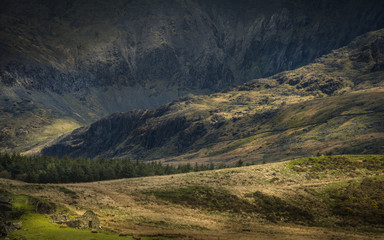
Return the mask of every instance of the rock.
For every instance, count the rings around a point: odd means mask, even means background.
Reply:
[[[68,226],[69,227],[79,229],[84,229],[88,228],[85,222],[81,221],[78,217],[77,219],[71,220],[66,223]]]
[[[98,233],[98,230],[94,229],[93,230],[92,228],[91,233]]]
[[[70,218],[68,211],[63,211],[59,213],[54,215],[51,218],[53,223],[54,222],[60,224],[63,226],[67,226],[72,228],[81,229],[88,229],[86,228],[95,229],[100,229],[100,222],[97,216],[93,211],[89,210],[88,209],[82,216],[75,218]]]
[[[87,210],[82,216],[81,218],[86,224],[90,228],[100,229],[100,222],[97,216],[93,211],[89,210]]]
[[[17,229],[17,230],[22,228],[22,222],[12,222],[12,226],[16,229]]]
[[[66,210],[62,211],[61,211],[56,214],[55,214],[50,217],[52,222],[59,224],[66,224],[69,220],[70,222],[69,212]]]
[[[22,1],[3,0],[5,8],[1,13],[2,18],[0,35],[4,37],[0,49],[2,55],[0,63],[0,90],[6,89],[7,94],[0,93],[10,103],[9,96],[22,97],[34,102],[33,106],[42,111],[56,109],[51,116],[43,115],[51,120],[56,116],[80,119],[85,123],[113,113],[138,108],[152,108],[192,92],[200,93],[220,91],[230,86],[307,64],[323,54],[342,46],[359,34],[384,27],[383,15],[384,7],[382,0],[354,1],[347,5],[342,1],[298,1],[291,5],[282,0],[277,0],[272,4],[266,4],[264,0],[245,1],[227,0],[224,5],[221,1],[156,1],[151,4],[141,2],[124,5],[126,1],[97,1],[87,4],[83,1],[73,4],[64,2],[59,6],[39,0],[27,5]],[[0,150],[26,145],[23,140],[33,132],[31,127],[27,126],[19,131],[14,130],[24,125],[25,121],[15,121],[11,119],[0,123]],[[25,108],[29,103],[19,110],[13,107],[9,108],[17,116],[24,111],[26,117],[35,112]],[[334,92],[341,85],[326,85],[323,89],[327,92]],[[371,71],[383,69],[384,65],[379,63]],[[2,132],[13,121],[11,131]],[[41,26],[50,26],[48,30],[37,31]],[[124,14],[110,14],[119,8]],[[68,38],[82,41],[61,41]],[[73,112],[75,106],[80,107],[79,111]],[[71,31],[67,31],[66,26],[70,26]]]
[[[0,192],[0,236],[6,236],[11,232],[17,229],[21,228],[21,227],[18,223],[14,223],[7,221],[8,216],[10,212],[12,209],[11,198],[9,194],[5,192]]]
[[[0,219],[0,236],[6,236],[10,233],[16,230],[21,229],[22,225],[22,223],[20,222],[15,222],[5,221],[5,219]]]
[[[8,194],[4,193],[0,193],[0,216],[2,216],[4,217],[6,213],[12,210],[11,199],[11,198]]]
[[[36,213],[43,214],[50,214],[55,212],[56,210],[56,204],[48,202],[40,201],[39,200],[36,204],[36,208],[35,209]]]
[[[11,232],[7,229],[9,229],[5,221],[4,221],[0,219],[0,236],[5,236],[9,234],[7,233]]]
[[[11,9],[19,9],[22,13],[27,6],[16,3],[10,4],[5,13],[16,19],[33,19],[38,25],[51,24],[53,29],[57,29],[57,36],[47,32],[38,32],[43,42],[37,42],[33,52],[36,60],[29,59],[24,52],[15,50],[21,47],[10,43],[19,36],[26,38],[31,33],[20,30],[17,34],[8,33],[9,37],[4,39],[4,55],[0,69],[0,78],[5,85],[10,86],[20,85],[40,90],[47,89],[59,93],[82,90],[93,87],[153,85],[155,90],[162,90],[154,83],[165,81],[168,86],[179,85],[181,89],[201,89],[220,90],[236,82],[241,82],[258,77],[263,77],[308,63],[321,54],[343,45],[357,35],[383,26],[381,14],[383,7],[380,1],[358,2],[351,3],[350,8],[356,11],[347,11],[345,4],[326,0],[321,6],[303,0],[294,5],[272,4],[262,11],[258,10],[263,5],[263,0],[239,2],[235,0],[226,1],[226,5],[217,0],[204,4],[194,1],[184,3],[167,1],[163,4],[155,3],[149,5],[137,4],[125,9],[126,13],[115,19],[106,13],[120,7],[118,2],[108,0],[101,7],[99,3],[61,6],[63,10],[69,14],[68,18],[76,22],[86,22],[90,25],[79,24],[72,26],[77,34],[71,37],[83,37],[84,41],[77,46],[63,44],[62,48],[74,51],[54,52],[47,56],[43,52],[60,47],[64,24],[57,24],[55,20],[47,22],[39,16],[53,10],[38,1],[28,9],[29,15],[25,16]],[[93,29],[94,24],[103,18],[106,29],[119,29],[122,33],[114,36],[113,31],[100,32],[100,28]],[[323,14],[313,15],[302,9],[319,9]],[[97,36],[112,34],[109,39],[88,36],[93,30]],[[89,10],[95,14],[87,15],[87,22],[83,18],[81,12]],[[4,20],[3,25],[7,25],[11,29],[16,26],[14,22]],[[349,13],[337,18],[333,17],[343,12]],[[63,61],[67,61],[66,68],[60,67]],[[172,5],[173,12],[168,10],[167,3]],[[238,15],[245,16],[240,21],[236,20]],[[147,14],[151,15],[152,21],[147,21]],[[324,18],[333,20],[324,22]],[[50,41],[43,40],[49,36]],[[127,27],[121,28],[120,23]],[[50,61],[44,61],[47,57]]]
[[[129,156],[139,160],[147,160],[159,158],[169,158],[186,153],[192,153],[208,146],[218,146],[219,142],[231,141],[250,136],[262,128],[281,131],[288,130],[282,125],[276,128],[268,123],[272,120],[279,122],[283,119],[277,117],[288,109],[290,104],[284,107],[277,107],[276,99],[281,98],[287,100],[289,95],[310,96],[320,101],[319,97],[325,98],[331,95],[339,96],[354,91],[354,87],[361,87],[352,83],[350,79],[367,79],[367,86],[382,81],[381,75],[367,77],[360,72],[367,72],[366,65],[356,65],[359,71],[345,75],[345,72],[332,65],[336,62],[343,69],[350,65],[354,66],[359,55],[369,52],[377,62],[382,61],[384,54],[380,47],[384,42],[379,41],[376,45],[376,39],[384,39],[384,29],[360,36],[349,45],[319,59],[314,63],[292,71],[288,71],[269,78],[256,80],[252,83],[246,84],[246,89],[267,89],[273,95],[280,96],[274,99],[268,96],[259,97],[252,100],[245,92],[234,100],[222,103],[220,107],[212,106],[207,102],[214,101],[216,95],[227,99],[227,94],[219,93],[203,97],[195,96],[180,99],[156,109],[146,110],[138,110],[122,113],[116,113],[101,119],[86,127],[80,128],[48,145],[41,151],[45,155],[62,157],[66,155],[74,157],[96,158],[102,156],[103,158]],[[239,112],[234,115],[230,112],[234,103],[248,105],[248,109],[265,105],[276,106],[266,110],[257,111],[250,120],[246,113]],[[319,113],[315,124],[322,124],[335,117],[336,112],[333,108],[330,114],[324,115]],[[201,104],[207,108],[212,116],[207,118],[203,112],[190,105],[190,103]],[[281,145],[289,146],[291,140],[285,139],[274,143]],[[228,113],[233,116],[231,125],[224,116]],[[314,120],[308,120],[307,126],[314,124]],[[360,48],[355,46],[365,46],[365,50],[361,53]],[[286,90],[286,84],[292,86],[291,90]],[[222,116],[212,114],[220,110]],[[379,113],[379,109],[369,109],[375,113]],[[355,58],[349,59],[350,52],[354,54]],[[346,138],[338,141],[350,141]],[[331,131],[323,131],[328,135]],[[351,107],[345,102],[345,107]],[[298,121],[294,124],[304,124]],[[306,109],[304,103],[301,108]],[[378,124],[376,131],[380,131]],[[376,149],[371,152],[381,151]],[[256,123],[258,127],[252,127]],[[192,118],[190,112],[194,113]],[[319,63],[322,67],[318,68]],[[268,158],[263,152],[264,157]]]

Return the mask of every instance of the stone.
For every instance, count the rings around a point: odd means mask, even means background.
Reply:
[[[100,229],[100,222],[97,216],[93,211],[89,210],[88,210],[82,215],[81,219],[85,222],[88,227],[89,228],[93,228]]]
[[[35,211],[40,214],[50,214],[55,212],[56,210],[56,204],[48,202],[38,201],[36,204],[36,206]]]
[[[10,233],[14,231],[22,228],[22,223],[20,222],[15,222],[5,221],[5,219],[0,219],[0,236],[6,236]]]
[[[65,211],[61,211],[56,214],[52,215],[51,217],[51,221],[58,224],[64,224],[71,220],[70,219],[69,214],[67,210],[63,210]]]
[[[22,222],[12,222],[12,226],[16,229],[17,229],[17,230],[22,228]]]
[[[0,193],[0,216],[5,216],[6,212],[8,212],[12,210],[11,199],[8,195],[4,193]]]
[[[353,38],[368,31],[384,27],[383,15],[384,9],[382,0],[353,1],[349,4],[339,1],[299,1],[295,4],[284,4],[284,0],[277,0],[275,4],[267,4],[264,0],[242,1],[233,0],[221,1],[156,1],[150,4],[140,1],[127,7],[118,5],[126,1],[95,1],[91,3],[66,4],[57,8],[69,15],[57,22],[56,17],[42,18],[56,11],[55,3],[48,7],[43,0],[26,5],[21,1],[4,0],[7,6],[2,13],[9,17],[2,18],[1,36],[5,36],[1,45],[0,80],[1,90],[8,88],[2,95],[9,111],[17,116],[24,110],[27,121],[37,108],[42,110],[61,109],[50,115],[83,119],[88,122],[109,114],[137,108],[151,108],[192,92],[200,93],[222,91],[229,86],[294,68],[308,63],[321,55],[344,45]],[[30,130],[24,121],[6,120],[0,127],[0,149],[21,144]],[[27,98],[20,111],[10,104],[20,98]],[[30,48],[28,41],[18,41],[36,35],[42,41],[34,41],[34,47]],[[48,31],[37,32],[33,30],[48,25],[55,33]],[[124,9],[125,14],[111,17],[114,9]],[[71,109],[77,105],[83,107],[77,117]],[[12,19],[32,24],[27,28],[18,28],[19,22]],[[79,38],[83,40],[75,45],[70,41],[61,40]],[[383,69],[384,65],[378,62],[371,71]],[[305,9],[320,9],[321,14],[312,14]],[[70,25],[73,31],[68,32],[65,27]],[[332,91],[338,85],[325,88]],[[98,27],[101,18],[104,27]],[[83,11],[92,13],[84,16]],[[17,27],[18,31],[8,31]]]
[[[82,216],[75,218],[70,218],[68,211],[63,211],[51,217],[52,221],[53,222],[73,228],[80,229],[100,229],[100,221],[97,216],[93,211],[89,210],[87,210]]]

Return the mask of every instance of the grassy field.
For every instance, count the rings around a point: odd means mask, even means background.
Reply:
[[[143,239],[384,239],[384,155],[338,155],[306,158],[283,162],[184,174],[73,184],[29,184],[0,178],[0,188],[11,192],[14,196],[16,209],[24,209],[21,219],[23,228],[11,234],[11,239],[86,239],[132,239],[131,235]],[[48,215],[38,215],[22,204],[26,195],[54,203],[61,207],[69,209],[73,214],[81,215],[87,210],[92,210],[99,216],[103,230],[96,233],[86,230],[63,228],[56,224],[49,223]]]

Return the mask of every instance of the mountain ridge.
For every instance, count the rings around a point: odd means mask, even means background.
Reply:
[[[13,151],[22,152],[38,148],[57,137],[78,127],[83,126],[115,112],[122,112],[137,108],[144,109],[166,104],[182,96],[206,94],[222,90],[232,85],[237,85],[255,78],[266,76],[303,65],[322,55],[346,44],[355,37],[366,32],[384,27],[384,2],[376,0],[367,2],[358,0],[346,1],[293,1],[277,0],[267,3],[263,1],[227,1],[170,0],[156,2],[145,0],[92,1],[76,1],[68,0],[57,3],[38,0],[1,1],[0,51],[2,56],[0,63],[0,150],[9,152]]]
[[[384,29],[360,36],[349,45],[320,58],[313,63],[295,70],[284,72],[265,79],[258,79],[227,91],[210,95],[185,97],[156,109],[114,114],[64,137],[55,144],[43,150],[44,154],[61,156],[66,155],[88,157],[112,157],[128,155],[135,159],[162,159],[166,161],[186,161],[196,159],[219,162],[221,160],[233,162],[241,158],[251,161],[263,161],[277,159],[283,159],[294,156],[300,157],[315,152],[335,151],[345,153],[363,151],[365,144],[367,153],[382,152],[383,123],[380,119],[383,115],[383,98],[382,65]],[[275,144],[281,150],[270,148]]]

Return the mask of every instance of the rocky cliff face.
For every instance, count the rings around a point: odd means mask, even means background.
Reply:
[[[0,123],[3,129],[0,133],[0,149],[14,149],[20,140],[26,138],[25,132],[44,132],[42,126],[52,126],[57,120],[76,123],[71,125],[81,125],[112,113],[137,108],[149,108],[169,102],[183,95],[208,93],[223,90],[229,86],[242,83],[255,78],[267,76],[306,64],[319,56],[345,44],[358,35],[384,26],[384,3],[378,0],[369,2],[356,0],[346,1],[288,1],[284,0],[262,1],[243,1],[227,0],[223,1],[177,0],[151,1],[147,0],[90,1],[74,1],[70,0],[54,2],[38,0],[26,1],[5,1],[1,2],[0,89],[0,100],[5,109],[13,109],[5,119],[0,118]],[[27,119],[27,126],[9,123],[9,118]],[[38,143],[23,143],[24,150]],[[37,122],[38,119],[45,119],[46,123]],[[14,106],[20,106],[21,111],[15,110]],[[9,145],[9,139],[15,139]]]
[[[383,153],[384,126],[382,120],[384,116],[383,80],[384,72],[381,67],[384,54],[384,29],[369,33],[356,39],[350,44],[318,59],[313,63],[292,71],[288,71],[266,78],[252,81],[224,92],[203,96],[185,97],[156,109],[114,114],[61,138],[53,145],[43,149],[43,153],[56,156],[107,157],[131,156],[135,159],[161,159],[169,161],[187,161],[192,158],[204,161],[230,162],[242,158],[248,161],[265,161],[311,155],[332,151],[336,153]]]
[[[6,86],[21,85],[30,88],[41,90],[47,89],[59,93],[84,90],[91,87],[126,86],[140,86],[154,89],[155,94],[163,94],[159,91],[163,86],[167,89],[174,85],[177,90],[187,92],[193,90],[207,89],[213,91],[222,89],[230,85],[273,74],[305,64],[325,53],[344,45],[358,35],[384,26],[384,4],[380,1],[290,1],[276,0],[266,3],[262,1],[180,1],[176,0],[160,1],[97,1],[90,3],[86,1],[62,1],[58,4],[44,1],[6,1],[2,3],[2,36],[1,83]]]

